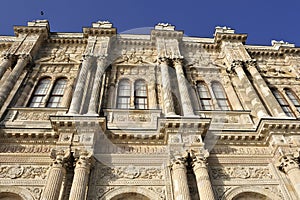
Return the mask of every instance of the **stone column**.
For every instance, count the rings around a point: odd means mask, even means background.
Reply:
[[[243,61],[236,60],[232,62],[232,67],[236,73],[240,81],[240,84],[245,88],[245,92],[246,96],[250,99],[251,104],[251,108],[252,108],[255,114],[258,118],[268,117],[269,116],[264,107],[262,103],[256,93],[251,83],[248,78],[243,69],[243,65],[244,65]]]
[[[207,168],[207,163],[205,158],[203,157],[195,156],[193,160],[193,170],[196,178],[199,195],[200,199],[211,200],[215,200],[214,195],[211,184],[210,179]]]
[[[55,151],[53,152],[55,159],[50,169],[46,185],[43,191],[41,198],[41,200],[57,200],[59,197],[61,191],[62,185],[63,180],[66,173],[65,164],[66,159],[69,158],[69,151],[66,152],[61,150],[62,151]]]
[[[99,57],[97,60],[97,67],[95,77],[94,79],[92,92],[89,104],[88,110],[88,114],[97,114],[97,103],[99,99],[100,91],[100,85],[102,76],[105,70],[106,58],[104,57]]]
[[[89,55],[85,55],[87,56],[84,56],[81,69],[79,74],[75,88],[72,98],[69,111],[68,113],[71,114],[78,114],[80,110],[80,106],[82,101],[83,94],[88,72],[88,70],[90,67],[92,61],[92,57]]]
[[[12,63],[12,55],[5,55],[2,60],[0,64],[0,81],[1,79],[8,68],[11,67]]]
[[[171,167],[172,171],[172,178],[174,193],[174,199],[177,200],[191,200],[188,186],[187,175],[185,159],[181,157],[174,160]]]
[[[86,195],[89,177],[91,162],[91,154],[87,153],[89,152],[83,151],[85,152],[80,152],[80,154],[78,158],[77,159],[75,168],[74,172],[74,176],[72,185],[70,193],[70,200],[84,200],[86,199]]]
[[[280,158],[280,164],[279,169],[285,173],[286,173],[298,196],[300,199],[300,175],[299,162],[298,164],[299,157],[295,157],[292,155],[285,155]]]
[[[160,58],[160,63],[162,82],[162,90],[164,105],[165,116],[175,115],[174,103],[173,102],[172,93],[171,89],[170,80],[168,69],[169,68],[168,63],[168,59],[166,58]]]
[[[72,92],[74,80],[74,77],[70,77],[68,82],[67,83],[63,97],[61,104],[62,107],[68,107],[70,102],[70,96]]]
[[[20,55],[17,62],[16,66],[15,66],[10,74],[4,82],[0,89],[0,107],[2,107],[6,99],[13,88],[15,84],[19,78],[23,71],[25,67],[28,63],[30,59],[30,55],[26,55]]]
[[[256,65],[257,67],[257,64],[255,60],[250,60],[246,62],[246,65],[247,69],[253,78],[253,81],[255,85],[259,88],[261,92],[260,94],[264,100],[266,105],[269,105],[269,109],[271,113],[272,111],[274,115],[276,117],[286,117],[286,115],[277,101],[269,88],[259,72],[258,71]]]
[[[184,116],[195,116],[194,114],[192,105],[186,82],[186,80],[182,67],[182,59],[175,59],[174,62],[174,66],[176,70],[176,73],[178,84],[181,100],[183,112]]]

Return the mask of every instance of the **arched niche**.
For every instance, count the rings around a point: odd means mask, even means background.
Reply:
[[[25,189],[20,187],[10,186],[1,186],[0,189],[0,200],[34,200],[34,199],[29,191]]]
[[[223,196],[222,200],[281,200],[281,198],[279,197],[273,192],[267,189],[259,187],[239,187],[229,191]]]
[[[159,195],[152,191],[141,187],[133,186],[129,186],[131,187],[122,187],[116,188],[110,191],[99,200],[158,200],[162,198]]]

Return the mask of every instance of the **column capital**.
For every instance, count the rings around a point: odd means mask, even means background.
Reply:
[[[256,59],[250,59],[252,60],[247,60],[245,63],[247,68],[248,67],[256,67],[257,66],[257,62]]]
[[[90,61],[94,58],[94,56],[90,54],[84,54],[83,56],[83,60]]]
[[[51,158],[54,160],[52,164],[52,167],[64,167],[70,156],[70,150],[56,149],[52,149],[51,154]]]
[[[18,62],[21,61],[29,62],[33,59],[32,58],[30,54],[20,54],[18,57]]]
[[[171,165],[170,165],[173,170],[175,170],[179,168],[183,168],[185,171],[187,163],[186,161],[186,157],[179,156],[175,156],[172,160],[171,158]]]
[[[286,155],[284,155],[279,158],[279,163],[280,161],[279,168],[280,170],[286,173],[289,173],[289,171],[295,169],[299,169],[299,153],[298,155],[288,154]]]
[[[165,63],[165,64],[169,65],[170,60],[168,59],[170,58],[164,57],[159,57],[158,60],[159,64]]]
[[[174,66],[178,66],[176,65],[182,66],[182,65],[184,61],[184,59],[182,58],[174,58],[173,61]]]
[[[92,163],[92,154],[93,156],[92,152],[88,152],[87,150],[80,150],[76,149],[74,155],[76,163],[76,167],[79,167],[89,169]]]

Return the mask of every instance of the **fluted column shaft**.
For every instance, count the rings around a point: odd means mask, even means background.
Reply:
[[[97,104],[99,97],[100,91],[100,87],[101,79],[105,69],[105,58],[103,57],[97,59],[97,67],[95,77],[94,79],[92,92],[89,104],[88,110],[88,114],[96,114],[97,112]]]
[[[214,200],[215,199],[210,180],[206,164],[206,160],[196,159],[194,159],[193,166],[194,173],[197,181],[197,186],[199,194],[200,199],[210,200]]]
[[[85,56],[83,61],[82,64],[82,65],[78,78],[75,88],[73,96],[71,102],[69,112],[71,114],[78,114],[80,110],[80,107],[82,100],[84,89],[84,87],[86,82],[89,66],[91,65],[92,57],[90,56]]]
[[[74,177],[71,189],[70,196],[69,200],[85,200],[86,198],[86,194],[89,176],[90,170],[90,161],[89,157],[84,156],[80,156],[80,157],[76,163],[76,166],[74,172]]]
[[[243,69],[243,62],[241,61],[236,61],[233,63],[233,67],[242,85],[244,86],[247,97],[249,98],[251,102],[251,106],[254,111],[256,115],[256,116],[260,118],[267,117],[268,115],[260,100],[255,91],[249,80],[246,75]]]
[[[172,94],[170,82],[170,78],[168,68],[169,68],[168,64],[168,60],[166,58],[162,58],[160,64],[162,81],[163,97],[165,114],[166,116],[175,115],[174,103],[173,102]]]
[[[296,160],[299,159],[289,155],[288,156],[284,156],[280,159],[281,165],[280,167],[282,171],[286,173],[296,192],[298,196],[299,199],[300,197],[300,172],[299,165]]]
[[[55,160],[53,163],[48,176],[47,182],[42,194],[41,199],[42,200],[57,200],[59,197],[61,191],[63,179],[64,179],[66,172],[65,165],[65,161],[69,156],[69,151],[67,154],[63,151],[59,151],[59,152],[54,151],[55,155]]]
[[[23,55],[25,56],[20,56],[17,62],[16,66],[15,66],[10,74],[4,82],[0,89],[0,107],[2,107],[7,97],[13,88],[18,79],[23,71],[25,67],[28,63],[29,59],[29,55]]]
[[[191,199],[190,196],[188,185],[186,168],[185,163],[183,160],[177,160],[173,163],[172,168],[172,178],[174,193],[174,199],[177,200],[189,200]]]
[[[184,116],[194,116],[193,108],[192,105],[186,82],[186,80],[182,67],[182,61],[178,59],[174,61],[174,66],[176,70],[176,73],[178,84],[181,100],[183,111]]]
[[[5,56],[2,60],[0,64],[0,81],[1,79],[8,68],[11,67],[12,63],[12,57],[10,56]]]
[[[286,115],[277,101],[269,88],[259,72],[258,71],[256,67],[256,62],[254,61],[248,61],[247,63],[246,61],[247,68],[249,72],[253,78],[254,83],[258,86],[260,90],[264,100],[266,101],[265,103],[270,106],[270,111],[273,112],[276,117],[278,116],[282,116],[285,117]]]

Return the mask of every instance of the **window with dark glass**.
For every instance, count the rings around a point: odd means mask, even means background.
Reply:
[[[211,110],[213,109],[212,106],[211,96],[208,89],[206,84],[203,82],[198,82],[197,85],[197,89],[200,101],[200,105],[202,110]]]
[[[300,111],[300,103],[298,98],[295,94],[291,89],[285,89],[285,92],[287,96],[296,108],[299,113]]]
[[[117,108],[126,109],[130,107],[130,101],[131,89],[129,80],[124,80],[126,79],[119,81],[118,90],[117,107]]]
[[[218,82],[213,82],[212,85],[212,90],[216,99],[218,105],[221,110],[230,110],[230,108],[227,97],[225,93],[222,85]]]
[[[287,116],[292,117],[294,117],[294,115],[288,103],[284,98],[281,93],[277,90],[276,89],[272,89],[272,92],[275,97],[283,110]]]
[[[66,85],[66,79],[60,79],[56,81],[50,95],[47,105],[47,107],[60,107]]]
[[[134,89],[134,100],[135,108],[138,109],[146,109],[148,108],[147,97],[147,88],[146,84],[144,80],[139,80],[135,82]]]
[[[36,87],[36,88],[30,101],[29,106],[30,107],[45,107],[41,104],[44,102],[45,104],[45,98],[49,89],[51,80],[50,78],[46,78],[41,80],[40,80]]]

